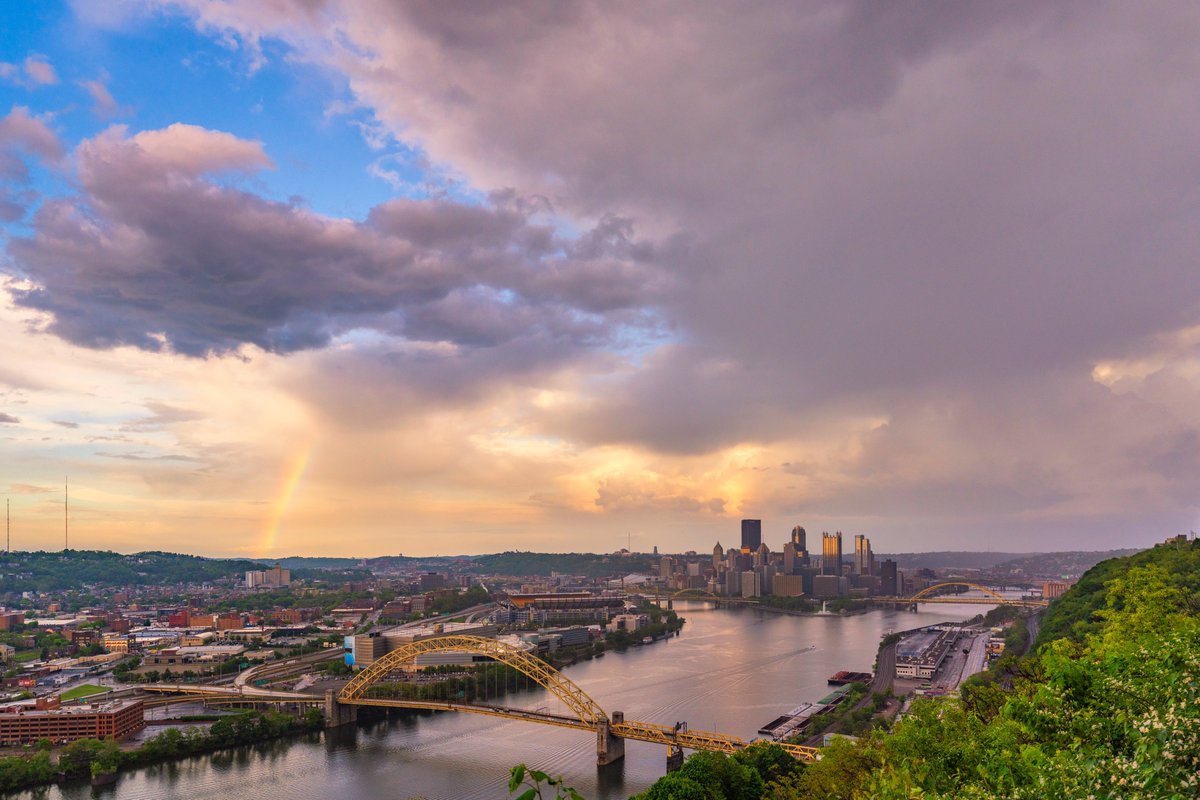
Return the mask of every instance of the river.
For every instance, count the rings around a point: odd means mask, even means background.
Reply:
[[[615,800],[643,790],[665,772],[665,747],[627,741],[625,760],[599,770],[595,765],[595,737],[590,733],[474,715],[409,713],[332,736],[323,735],[198,757],[123,774],[115,786],[94,789],[87,785],[48,788],[14,795],[25,800],[330,800],[504,798],[508,768],[520,762],[566,777],[567,783],[592,800]],[[716,609],[700,602],[679,602],[675,609],[688,620],[679,637],[567,667],[566,675],[608,711],[624,711],[627,719],[668,724],[686,720],[690,727],[754,738],[758,727],[801,702],[816,700],[828,693],[827,677],[840,669],[871,671],[879,639],[888,632],[948,620],[962,621],[986,610],[986,606],[958,605],[922,606],[919,612],[880,610],[853,616],[789,616],[742,608]],[[514,696],[510,705],[561,711],[549,694],[540,690]]]

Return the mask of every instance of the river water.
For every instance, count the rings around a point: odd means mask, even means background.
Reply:
[[[15,795],[23,800],[340,800],[504,798],[509,767],[521,762],[561,776],[584,795],[595,800],[626,798],[648,786],[664,773],[666,749],[649,743],[627,742],[625,760],[599,770],[595,764],[595,736],[585,732],[468,714],[412,712],[342,732],[209,755],[123,774],[115,786],[94,789],[86,785],[47,788]],[[679,637],[567,667],[565,674],[608,711],[625,711],[626,719],[668,724],[686,720],[690,727],[754,738],[759,727],[798,704],[819,699],[830,691],[826,678],[838,670],[871,671],[880,638],[886,633],[947,620],[962,621],[986,610],[987,606],[957,605],[922,606],[920,612],[880,610],[854,616],[788,616],[747,609],[714,609],[704,603],[678,603],[675,608],[688,620]],[[563,712],[554,697],[540,690],[510,696],[509,705]]]

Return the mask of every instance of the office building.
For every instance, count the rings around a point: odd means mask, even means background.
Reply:
[[[804,577],[800,575],[781,574],[773,576],[773,594],[777,596],[786,597],[799,597],[804,595]]]
[[[29,703],[8,705],[0,708],[0,745],[15,746],[46,739],[55,745],[84,738],[104,739],[109,738],[122,739],[144,727],[143,701],[123,699],[72,706],[64,708],[60,706],[58,697],[41,697]]]
[[[245,575],[245,582],[248,589],[263,587],[278,588],[290,585],[290,570],[277,566],[270,569],[261,571],[248,571]]]
[[[822,575],[840,576],[842,572],[842,534],[839,530],[834,535],[827,532],[822,533]]]
[[[761,520],[757,519],[743,519],[741,522],[741,549],[743,553],[750,554],[756,552],[762,543],[761,528]]]
[[[712,566],[714,571],[718,572],[721,570],[722,562],[724,555],[724,551],[719,541],[718,541],[714,547],[712,553]]]
[[[1042,590],[1043,598],[1048,600],[1060,597],[1069,589],[1072,584],[1062,581],[1052,581],[1043,581]]]
[[[890,559],[885,559],[880,565],[880,591],[881,595],[889,597],[899,596],[899,589],[897,569],[897,562]]]
[[[868,537],[862,534],[855,535],[855,551],[854,570],[857,575],[873,575],[875,570],[874,567],[874,557]]]
[[[791,543],[795,546],[798,551],[807,551],[806,536],[806,531],[802,526],[796,525],[791,532]]]

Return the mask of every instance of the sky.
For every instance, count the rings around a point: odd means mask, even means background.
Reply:
[[[0,5],[0,495],[10,502],[13,549],[60,549],[64,543],[64,482],[70,477],[70,547],[246,556],[487,553],[501,551],[707,550],[737,543],[740,518],[761,518],[766,543],[779,549],[793,526],[870,536],[878,553],[941,549],[1017,551],[1138,547],[1200,526],[1200,7],[1182,3],[734,2],[515,2],[483,5],[442,0],[77,0]]]

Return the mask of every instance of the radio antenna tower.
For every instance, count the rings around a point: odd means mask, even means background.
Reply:
[[[69,550],[69,476],[65,476],[64,481],[64,551]]]
[[[6,553],[11,551],[11,500],[6,497]]]

